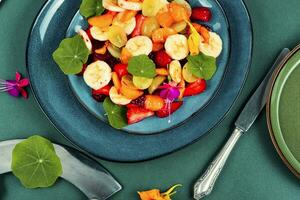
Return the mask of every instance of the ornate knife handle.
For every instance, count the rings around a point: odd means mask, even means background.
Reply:
[[[243,133],[244,132],[240,129],[236,127],[231,136],[225,145],[220,152],[209,166],[208,168],[202,176],[197,181],[194,186],[194,199],[198,200],[210,194],[217,179],[225,163],[236,143],[240,137]]]

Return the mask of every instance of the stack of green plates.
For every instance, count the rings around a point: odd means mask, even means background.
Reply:
[[[300,44],[287,56],[273,76],[272,84],[272,88],[269,94],[269,98],[267,104],[267,114],[269,131],[273,142],[277,151],[284,162],[293,173],[300,179]]]

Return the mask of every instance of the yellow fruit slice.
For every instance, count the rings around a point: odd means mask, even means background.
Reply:
[[[125,96],[126,98],[134,100],[143,95],[143,91],[134,89],[130,89],[126,87],[125,87],[122,85],[120,90],[121,94]]]
[[[153,80],[149,88],[148,87],[148,91],[151,95],[156,89],[158,89],[159,86],[162,85],[162,84],[166,79],[168,77],[164,76],[156,76]]]
[[[139,89],[133,84],[132,76],[130,75],[125,75],[124,77],[123,75],[121,82],[122,86],[123,86],[129,89],[135,90]]]
[[[191,83],[195,82],[198,78],[192,74],[187,70],[188,63],[186,63],[183,68],[182,71],[182,75],[185,81],[189,83]]]
[[[183,21],[182,22],[178,22],[172,25],[171,28],[175,30],[177,33],[181,33],[185,31],[187,26],[187,22]]]
[[[121,49],[117,47],[112,44],[109,44],[107,47],[107,49],[112,56],[116,58],[120,58],[121,56]]]
[[[173,60],[169,65],[169,72],[170,76],[174,82],[179,83],[181,81],[182,77],[182,70],[180,62],[176,60]]]
[[[161,9],[165,7],[168,3],[166,0],[144,0],[142,4],[142,14],[145,16],[152,17],[156,16]]]
[[[126,45],[127,41],[127,36],[125,32],[121,27],[114,25],[113,25],[108,29],[108,33],[107,35],[110,42],[117,47],[120,48]]]
[[[153,79],[151,78],[140,77],[138,76],[133,76],[133,84],[139,89],[143,90],[149,88],[152,83]]]

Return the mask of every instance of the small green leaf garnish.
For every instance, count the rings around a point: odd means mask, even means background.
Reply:
[[[13,174],[18,178],[19,178],[24,187],[28,188],[49,187],[53,185],[56,181],[58,177],[62,174],[62,167],[61,162],[59,158],[56,154],[53,144],[48,140],[40,136],[33,136],[16,145],[12,153],[12,162],[11,166]]]
[[[82,2],[80,8],[80,14],[86,18],[88,18],[94,16],[99,15],[103,13],[105,9],[104,9],[102,4],[102,0],[82,0]]]
[[[155,65],[153,61],[146,55],[138,55],[140,56],[135,56],[130,59],[128,65],[128,72],[133,75],[136,76],[144,77],[148,78],[152,78],[156,76]]]
[[[87,61],[90,53],[83,40],[80,35],[76,35],[75,37],[63,39],[59,46],[53,54],[53,58],[58,65],[65,74],[77,74],[81,71],[83,66]]]
[[[210,80],[212,78],[216,71],[216,58],[209,56],[204,55],[203,53],[198,54],[200,55],[191,56],[191,55],[187,57],[188,61],[188,65],[187,67],[188,71],[197,77],[202,78],[206,80]]]
[[[124,106],[120,106],[115,104],[111,101],[109,97],[108,97],[104,100],[103,105],[104,109],[108,116],[108,119],[111,126],[117,129],[123,128],[123,127],[127,126],[126,113],[126,109]]]

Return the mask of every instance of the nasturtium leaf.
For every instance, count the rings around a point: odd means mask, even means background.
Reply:
[[[16,145],[12,153],[12,161],[11,166],[13,174],[19,179],[24,187],[29,188],[49,187],[53,185],[56,181],[58,177],[62,174],[62,167],[61,162],[59,158],[56,154],[53,144],[48,140],[40,136],[33,136]]]
[[[107,114],[109,122],[111,126],[117,129],[123,128],[123,127],[127,126],[126,113],[127,109],[123,106],[117,105],[112,102],[108,96],[104,101],[103,104],[104,109]]]
[[[187,67],[188,71],[197,77],[202,78],[206,80],[210,80],[213,76],[215,73],[217,68],[216,65],[216,58],[209,56],[207,56],[202,53],[198,54],[200,55],[191,56],[191,55],[187,57],[188,61],[188,65]]]
[[[102,4],[102,0],[82,0],[82,2],[80,8],[80,14],[86,18],[88,18],[94,16],[99,15],[103,13],[105,9],[104,9]]]
[[[136,76],[148,78],[152,78],[156,76],[155,64],[154,63],[147,55],[138,55],[140,56],[135,56],[130,59],[128,65],[128,72],[133,75]]]
[[[80,35],[76,35],[75,37],[63,39],[59,46],[53,54],[53,58],[63,72],[68,75],[69,74],[77,74],[82,71],[83,66],[87,61],[90,53],[83,40]]]

